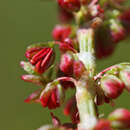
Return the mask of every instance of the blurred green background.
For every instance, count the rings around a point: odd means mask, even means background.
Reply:
[[[1,59],[0,66],[0,88],[1,86],[0,93],[0,103],[1,101],[0,110],[0,130],[34,130],[44,124],[51,123],[50,115],[48,109],[43,109],[40,105],[34,104],[29,105],[24,103],[25,97],[35,89],[38,87],[31,84],[26,83],[20,80],[20,75],[24,74],[24,72],[19,66],[20,60],[24,60],[24,54],[26,46],[33,42],[46,41],[51,40],[51,31],[54,25],[58,22],[56,14],[56,4],[50,0],[50,2],[45,1],[45,2],[38,0],[5,0],[1,1],[0,8],[0,50],[0,55]],[[97,62],[98,71],[113,64],[125,61],[130,61],[130,40],[128,39],[118,45],[116,50],[113,56],[101,61]],[[116,100],[116,104],[114,108],[108,105],[99,108],[102,113],[103,109],[106,113],[117,107],[124,107],[130,109],[130,105],[129,101],[130,99],[130,95],[126,91],[121,97]],[[63,122],[68,121],[68,118],[64,118],[62,115],[62,111],[58,109],[55,111]]]

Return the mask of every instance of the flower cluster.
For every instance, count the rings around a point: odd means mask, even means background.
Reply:
[[[54,40],[53,42],[37,43],[33,44],[27,47],[25,54],[27,61],[21,61],[20,64],[21,66],[28,74],[21,76],[21,79],[27,82],[30,82],[41,87],[25,99],[25,103],[38,103],[42,105],[42,107],[47,107],[50,109],[55,109],[63,104],[65,100],[65,94],[67,93],[67,89],[71,88],[75,90],[75,94],[68,100],[64,108],[64,115],[70,116],[71,122],[69,123],[62,124],[58,118],[51,112],[53,126],[50,125],[39,128],[39,130],[104,130],[125,129],[130,128],[130,111],[122,108],[116,110],[110,114],[108,116],[106,119],[100,119],[97,107],[105,103],[110,103],[118,97],[119,97],[125,88],[130,93],[130,63],[123,63],[117,64],[106,69],[97,74],[96,75],[95,57],[99,59],[105,58],[113,53],[115,49],[119,42],[125,39],[128,35],[130,31],[130,9],[126,9],[126,11],[123,11],[125,7],[121,5],[125,2],[118,0],[116,1],[112,0],[108,1],[104,0],[57,0],[58,6],[60,24],[55,26],[52,32],[52,36]]]

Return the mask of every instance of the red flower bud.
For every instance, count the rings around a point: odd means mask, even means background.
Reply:
[[[66,26],[59,25],[55,26],[55,28],[53,30],[52,35],[54,39],[55,40],[62,41],[66,38],[68,38],[71,32],[71,27],[70,26]]]
[[[120,19],[124,26],[126,30],[126,31],[130,32],[130,9],[126,10],[125,13],[124,11],[120,17]]]
[[[109,20],[110,24],[110,28],[111,32],[112,40],[114,43],[117,43],[125,38],[125,30],[122,25],[118,19],[111,19]]]
[[[124,40],[125,36],[125,30],[124,29],[119,29],[121,30],[114,32],[113,30],[111,34],[112,34],[112,38],[114,43],[118,43],[119,41]]]
[[[57,44],[59,44],[60,51],[65,53],[67,51],[71,51],[75,53],[76,52],[78,52],[72,47],[73,46],[69,44],[71,43],[63,42],[57,42]]]
[[[130,128],[130,111],[126,109],[121,108],[119,109],[118,109],[112,112],[109,116],[110,117],[108,117],[111,122],[112,126],[112,127],[116,128],[120,128],[125,129],[126,128]]]
[[[72,75],[73,73],[73,64],[74,60],[72,54],[68,52],[68,53],[63,54],[61,57],[60,67],[61,71],[68,75]]]
[[[80,8],[80,1],[78,0],[58,0],[58,4],[63,8],[69,11],[78,11]]]
[[[102,120],[99,120],[94,129],[95,130],[112,130],[111,127],[111,125],[109,121],[104,119],[100,119]]]
[[[50,109],[54,109],[60,106],[64,99],[64,92],[62,86],[59,84],[55,86],[56,85],[48,84],[48,86],[46,86],[46,87],[42,92],[40,98],[41,103],[43,107],[48,107]]]
[[[37,90],[28,96],[24,101],[24,102],[29,103],[33,102],[37,103],[41,102],[40,101],[39,97],[40,98],[41,89],[39,89]]]
[[[59,8],[59,12],[58,10],[59,14],[59,19],[62,23],[66,23],[70,22],[73,18],[73,17],[72,13],[67,11],[64,9],[60,7]]]
[[[110,103],[111,99],[110,101],[110,98],[109,98],[105,96],[104,95],[104,99],[105,103]]]
[[[54,89],[50,94],[46,95],[47,96],[43,98],[42,96],[40,99],[41,103],[43,107],[48,107],[50,109],[55,109],[55,108],[60,106],[60,103],[58,102],[57,89]]]
[[[96,42],[96,48],[95,46],[96,56],[97,58],[101,59],[109,56],[114,52],[115,48],[111,43],[106,45],[104,45],[106,44],[102,42],[104,41],[98,41],[100,42]]]
[[[102,26],[104,27],[99,27],[96,33],[95,48],[95,50],[97,58],[101,58],[100,59],[111,55],[113,52],[115,48],[115,44],[113,44],[111,35],[110,31],[111,30],[107,27]],[[102,35],[103,34],[105,35]]]
[[[113,75],[107,75],[103,77],[102,76],[101,83],[101,87],[106,97],[113,99],[117,98],[122,92],[124,87],[124,84],[120,79]]]
[[[73,66],[73,71],[74,75],[76,78],[80,78],[84,71],[85,71],[85,67],[83,63],[80,61],[74,61]]]
[[[72,121],[73,124],[74,122],[74,124],[79,122],[79,118],[78,111],[76,103],[76,101],[75,97],[72,97],[72,98],[68,100],[67,104],[65,105],[64,112],[65,115],[70,116],[70,117]]]
[[[124,82],[126,90],[127,89],[130,93],[130,70],[124,69],[126,70],[122,70],[120,73],[120,77],[123,82]]]
[[[27,50],[25,56],[26,54],[26,56],[30,62],[31,64],[35,66],[35,71],[41,74],[45,72],[46,68],[47,70],[53,62],[54,58],[54,53],[52,48],[32,48]]]
[[[43,85],[43,84],[42,80],[40,76],[32,75],[23,75],[22,74],[21,79],[27,82],[29,82],[33,83],[37,85]]]

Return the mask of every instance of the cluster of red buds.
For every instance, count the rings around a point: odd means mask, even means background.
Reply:
[[[25,54],[28,61],[21,61],[20,65],[28,74],[21,76],[21,79],[27,82],[30,82],[36,85],[40,86],[40,88],[27,97],[25,100],[26,103],[38,103],[42,105],[42,107],[47,107],[50,109],[55,109],[60,106],[64,104],[65,99],[65,95],[68,91],[66,89],[71,88],[75,90],[75,94],[69,99],[65,105],[64,110],[64,115],[70,116],[71,122],[62,124],[60,120],[51,112],[52,122],[53,125],[47,125],[40,128],[37,130],[117,130],[121,130],[130,129],[130,111],[122,108],[116,110],[110,114],[109,114],[107,118],[100,118],[97,107],[106,103],[110,103],[121,95],[125,88],[130,93],[130,63],[122,63],[114,65],[96,74],[95,58],[101,59],[111,55],[114,51],[119,42],[123,40],[127,37],[130,32],[130,9],[126,8],[123,4],[126,2],[123,0],[109,0],[111,1],[103,0],[57,0],[58,6],[60,24],[55,26],[52,32],[52,36],[55,41],[36,43],[31,45],[27,47]]]

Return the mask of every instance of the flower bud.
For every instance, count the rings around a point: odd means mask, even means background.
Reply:
[[[120,108],[121,109],[117,109],[110,114],[109,117],[108,117],[111,122],[112,126],[112,127],[116,128],[120,128],[125,129],[126,128],[130,128],[130,111],[126,109]]]
[[[77,108],[75,96],[71,97],[73,98],[70,98],[64,108],[64,114],[68,116],[70,116],[70,117],[72,121],[72,123],[78,123],[79,121],[78,109]]]
[[[58,25],[54,27],[56,28],[53,29],[52,35],[54,39],[55,40],[62,41],[66,38],[68,38],[71,33],[71,27],[69,26]]]
[[[130,70],[129,69],[125,69],[125,70],[120,71],[120,77],[123,82],[124,82],[126,90],[127,89],[130,93]]]
[[[113,75],[107,75],[103,77],[102,76],[101,83],[101,87],[106,97],[113,99],[117,98],[122,92],[124,87],[124,84],[120,79]]]
[[[103,119],[102,119],[98,121],[94,129],[95,130],[112,130],[111,127],[110,121]]]
[[[27,82],[29,82],[33,83],[37,85],[41,85],[39,86],[43,85],[43,84],[42,80],[40,76],[32,75],[23,75],[22,74],[21,79]]]
[[[71,12],[69,12],[62,8],[60,6],[58,11],[59,15],[59,19],[61,23],[69,23],[73,18],[73,16]]]
[[[73,64],[74,60],[72,54],[68,52],[64,54],[61,56],[61,58],[60,67],[61,71],[68,75],[72,75],[73,73]]]
[[[67,51],[71,51],[75,53],[76,52],[78,52],[72,47],[73,46],[69,44],[71,43],[63,42],[59,42],[56,44],[59,44],[60,51],[64,53]]]
[[[37,90],[28,96],[24,101],[25,103],[29,103],[33,102],[37,103],[41,102],[40,101],[39,97],[40,98],[41,89],[39,89]]]
[[[114,43],[118,43],[119,41],[124,40],[125,36],[125,31],[121,24],[119,20],[111,19],[110,21],[110,25],[111,31],[112,39]]]
[[[54,60],[54,53],[52,48],[31,48],[27,50],[25,56],[26,54],[26,56],[30,62],[31,64],[35,66],[35,71],[41,74],[45,72],[46,70],[47,69],[51,66]]]
[[[74,61],[73,66],[73,73],[76,78],[80,78],[81,76],[85,70],[85,68],[84,64],[80,61]]]
[[[104,41],[100,41],[96,43],[96,49],[95,47],[96,51],[95,49],[96,53],[96,57],[99,59],[101,59],[109,56],[112,55],[113,51],[114,53],[115,47],[114,46],[110,44],[106,45],[104,45],[106,44],[102,42]]]
[[[64,91],[62,87],[59,83],[57,84],[49,83],[46,87],[42,92],[40,96],[40,100],[43,107],[48,107],[50,109],[54,109],[60,106],[61,104],[62,102],[63,104],[64,96]]]
[[[113,44],[110,31],[109,27],[105,26],[102,26],[98,28],[96,32],[95,39],[96,39],[95,42],[95,47],[96,57],[100,59],[106,57],[110,56],[114,51],[115,47],[115,44]],[[105,35],[102,35],[103,34]]]
[[[63,8],[71,12],[72,11],[78,11],[80,8],[80,1],[78,0],[58,0],[58,4],[62,7],[60,8]]]
[[[130,9],[126,10],[125,13],[124,11],[120,17],[120,19],[124,26],[127,32],[130,32]]]

